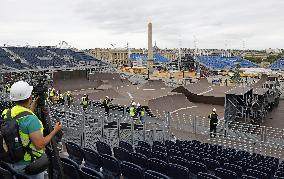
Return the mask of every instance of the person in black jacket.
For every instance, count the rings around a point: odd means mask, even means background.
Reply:
[[[105,109],[105,115],[108,116],[109,116],[109,112],[110,102],[113,100],[111,99],[107,96],[106,96],[103,102],[103,105]]]
[[[216,130],[218,122],[218,116],[216,112],[216,110],[214,107],[211,114],[210,113],[208,117],[210,120],[210,137],[216,137]]]

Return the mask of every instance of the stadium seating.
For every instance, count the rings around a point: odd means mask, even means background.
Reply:
[[[5,47],[16,55],[27,62],[29,64],[19,63],[14,62],[10,57],[13,56],[8,53],[0,47],[0,64],[5,64],[5,66],[17,69],[31,68],[35,68],[39,67],[43,68],[62,67],[66,66],[67,67],[72,67],[76,66],[81,62],[90,63],[94,64],[98,66],[104,66],[108,65],[108,64],[89,55],[84,52],[80,51],[78,52],[71,49],[65,49],[46,47]]]
[[[114,147],[113,149],[114,157],[120,161],[130,161],[130,154],[126,149],[119,147]]]
[[[280,70],[284,69],[284,58],[281,58],[275,61],[275,62],[270,65],[270,68],[273,70]]]
[[[231,57],[213,56],[199,56],[196,60],[202,65],[212,70],[216,70],[215,71],[219,70],[230,69],[235,68],[237,64],[239,64],[241,68],[252,68],[257,67],[259,66],[245,59],[239,58],[241,57]]]
[[[112,154],[111,147],[107,144],[101,141],[97,141],[96,144],[97,151],[101,154],[105,154],[111,156],[112,156]]]
[[[171,178],[167,176],[155,171],[149,170],[148,169],[145,173],[145,179],[169,179]]]
[[[92,169],[86,167],[82,167],[80,170],[81,175],[81,179],[104,179],[104,177],[102,173]]]
[[[81,149],[77,144],[70,142],[66,142],[65,144],[68,155],[69,153],[69,158],[74,161],[79,165],[82,163],[84,157],[83,156],[82,150]]]
[[[121,170],[122,176],[126,177],[128,179],[143,179],[144,177],[143,169],[139,166],[129,162],[122,162],[121,166]]]
[[[148,59],[148,55],[146,54],[139,54],[133,53],[130,55],[130,59],[133,61],[141,60],[146,61]],[[159,54],[154,54],[153,56],[154,60],[154,63],[166,63],[170,62],[170,60],[166,58]]]
[[[127,150],[129,151],[127,152],[131,152],[130,153],[134,151],[133,148],[134,147],[130,144],[126,142],[122,141],[119,142],[119,147],[123,148]]]
[[[99,171],[99,170],[102,166],[101,156],[100,156],[98,152],[91,149],[85,148],[83,150],[83,154],[85,163],[84,164],[85,166],[96,170]]]
[[[64,173],[64,178],[69,179],[80,179],[80,176],[79,167],[76,162],[72,161],[71,159],[65,158],[61,158],[61,161]]]

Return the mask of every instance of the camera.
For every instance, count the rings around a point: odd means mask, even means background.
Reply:
[[[45,101],[47,97],[48,88],[49,84],[49,81],[50,79],[48,75],[44,75],[40,76],[36,76],[33,80],[33,84],[34,88],[33,90],[33,94],[35,97],[39,97],[37,106],[39,107],[43,107],[45,105]]]

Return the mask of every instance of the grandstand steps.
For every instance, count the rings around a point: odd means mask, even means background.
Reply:
[[[11,55],[10,59],[11,58],[14,62],[17,58],[18,59],[22,62],[21,63],[28,65],[30,64],[25,60],[25,59],[21,57],[17,54],[7,48],[1,48]]]

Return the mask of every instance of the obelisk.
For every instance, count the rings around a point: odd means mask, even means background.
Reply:
[[[152,37],[152,25],[151,20],[148,24],[148,55],[147,64],[147,68],[151,74],[153,71],[153,66],[154,62],[153,55]]]

